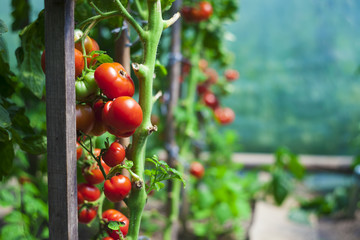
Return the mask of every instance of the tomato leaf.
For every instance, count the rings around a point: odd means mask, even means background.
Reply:
[[[23,29],[19,35],[21,39],[21,46],[23,53],[23,58],[22,62],[19,62],[20,68],[19,80],[23,82],[28,89],[37,97],[40,98],[42,97],[45,83],[45,79],[44,74],[41,67],[41,57],[40,53],[43,48],[44,50],[44,13],[43,11],[38,15],[38,19]]]
[[[11,124],[11,122],[9,114],[6,109],[2,106],[0,104],[0,127],[2,128],[6,128],[10,126]]]
[[[107,226],[109,229],[114,230],[119,230],[121,225],[120,226],[119,222],[114,221],[110,221]]]
[[[13,18],[12,29],[13,31],[17,30],[21,30],[23,28],[27,25],[28,25],[30,17],[30,5],[28,0],[12,0],[11,4],[13,10],[11,14]]]
[[[0,21],[0,37],[1,35],[2,34],[9,31],[8,30],[8,29],[5,23],[1,18]]]
[[[7,141],[5,142],[0,144],[0,154],[1,158],[0,165],[0,177],[4,176],[9,174],[12,168],[14,156],[14,151],[13,144],[11,141]]]

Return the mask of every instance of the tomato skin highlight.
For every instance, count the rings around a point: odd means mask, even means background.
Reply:
[[[120,212],[114,209],[109,209],[105,211],[104,211],[102,215],[102,219],[106,222],[115,221],[120,222],[124,224],[124,226],[120,226],[120,230],[124,236],[126,236],[128,232],[129,225],[129,221],[127,217]],[[117,231],[111,230],[112,229],[107,229],[107,231],[110,236],[111,237],[115,239],[113,240],[118,240],[119,238]]]
[[[100,88],[101,88],[103,92],[108,98],[112,99],[123,96],[127,96],[132,97],[135,91],[135,87],[132,79],[126,72],[122,65],[118,63],[114,62],[115,63],[104,63],[99,66],[95,71],[95,80]]]
[[[119,97],[112,101],[107,102],[104,107],[102,114],[102,118],[109,132],[119,137],[126,137],[130,136],[134,133],[136,129],[141,123],[143,119],[143,115],[142,110],[140,106],[134,99],[130,97],[125,96],[123,97]]]
[[[205,170],[203,166],[200,162],[192,162],[190,166],[190,174],[197,178],[197,179],[201,179],[203,177]]]
[[[123,175],[116,175],[118,176],[113,176],[110,180],[106,180],[104,184],[104,193],[107,199],[112,202],[118,202],[122,200],[130,193],[131,189],[131,182],[129,178]]]
[[[122,163],[124,161],[126,152],[125,153],[125,149],[120,143],[116,142],[113,142],[110,146],[108,150],[104,153],[103,158],[104,161],[108,166],[113,167],[117,165]]]

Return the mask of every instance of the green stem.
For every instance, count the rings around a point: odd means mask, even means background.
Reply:
[[[163,24],[161,6],[160,0],[147,0],[148,10],[148,29],[142,40],[144,48],[143,64],[137,65],[133,65],[135,72],[139,79],[139,103],[143,111],[143,120],[141,124],[137,129],[133,137],[131,152],[131,158],[134,163],[132,170],[136,174],[142,179],[144,178],[145,153],[147,138],[151,132],[152,125],[150,120],[153,102],[153,80],[157,49],[163,29]],[[134,183],[132,189],[128,202],[128,206],[130,210],[130,221],[127,239],[137,240],[138,238],[143,210],[146,202],[147,195],[145,191],[145,186],[143,180]]]

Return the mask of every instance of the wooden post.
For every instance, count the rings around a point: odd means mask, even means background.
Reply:
[[[50,239],[55,240],[73,240],[78,239],[77,194],[76,167],[76,129],[75,106],[75,86],[74,55],[74,0],[45,0],[45,27],[46,71],[46,97],[47,137],[48,177],[49,225]]]

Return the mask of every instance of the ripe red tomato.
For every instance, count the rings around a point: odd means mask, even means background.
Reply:
[[[215,69],[211,68],[207,68],[206,70],[205,68],[204,74],[205,74],[207,78],[206,83],[209,84],[215,84],[218,80],[218,75]]]
[[[237,80],[240,76],[238,71],[233,69],[230,69],[226,70],[224,74],[227,81],[229,81],[229,82]]]
[[[88,36],[87,35],[84,41],[84,43],[86,54],[87,54],[91,52],[93,48],[93,43],[90,37]],[[81,41],[79,41],[75,43],[75,48],[81,52],[83,52],[81,44]],[[75,35],[75,41],[77,40]]]
[[[200,69],[200,70],[205,71],[208,66],[208,62],[204,59],[200,59],[198,65]]]
[[[101,193],[99,189],[95,186],[91,184],[85,183],[81,183],[77,185],[78,197],[78,204],[80,199],[80,203],[82,203],[84,199],[85,200],[92,202],[97,200],[100,197]]]
[[[124,225],[120,227],[120,230],[124,236],[124,237],[127,235],[129,226],[129,221],[127,217],[120,212],[114,209],[109,209],[105,211],[104,211],[102,215],[102,219],[106,222],[114,221],[119,222],[123,224]],[[118,231],[110,230],[112,229],[107,229],[108,234],[115,240],[119,240]]]
[[[199,84],[197,87],[197,92],[200,96],[201,95],[209,91],[208,85],[204,83],[203,84]]]
[[[115,240],[111,237],[106,237],[101,240]]]
[[[207,106],[213,109],[217,108],[219,105],[218,99],[217,98],[215,94],[210,91],[205,92],[202,96],[202,100],[206,106]]]
[[[95,71],[95,79],[99,87],[108,98],[113,99],[122,96],[127,96],[132,97],[135,91],[135,87],[133,82],[131,78],[126,72],[122,65],[118,63],[114,62],[115,63],[104,63],[99,66]]]
[[[116,175],[118,176],[113,176],[110,180],[106,180],[104,184],[104,193],[108,200],[112,202],[118,202],[122,200],[130,193],[131,187],[131,182],[129,178],[123,175]]]
[[[101,98],[100,100],[96,101],[93,106],[93,109],[95,116],[94,126],[93,127],[89,134],[89,135],[98,136],[99,136],[106,132],[106,126],[105,126],[103,121],[102,120],[102,111],[105,104]]]
[[[82,147],[81,146],[78,142],[76,142],[77,150],[76,148],[77,152],[77,160],[79,160],[82,155],[83,151]]]
[[[185,21],[190,22],[194,21],[192,14],[192,8],[188,6],[183,6],[185,7],[182,7],[181,11],[181,15],[182,15]]]
[[[207,20],[212,15],[213,11],[213,9],[211,3],[210,3],[206,1],[203,1],[199,3],[199,7],[201,15],[201,20]]]
[[[221,107],[218,108],[214,110],[215,117],[220,124],[224,125],[229,124],[233,122],[235,118],[235,114],[233,110],[232,109],[227,107],[223,108],[219,108]]]
[[[91,53],[92,51],[96,51],[100,50],[98,43],[94,40],[95,39],[90,38],[92,42],[92,48],[90,52]],[[98,54],[94,54],[93,53],[92,58],[87,58],[87,63],[89,67],[90,63],[92,64],[90,65],[95,65],[97,61],[93,59],[98,56]]]
[[[75,64],[75,77],[80,76],[84,68],[84,59],[83,55],[79,50],[75,49],[74,48]],[[45,51],[43,51],[41,58],[41,64],[43,72],[45,73]]]
[[[85,207],[79,212],[78,219],[79,222],[82,223],[88,224],[89,223],[96,217],[97,213],[97,208],[87,208]],[[81,207],[77,208],[80,209],[80,208]]]
[[[201,179],[203,177],[205,169],[204,171],[204,169],[203,165],[199,162],[192,162],[190,166],[190,174],[199,179]]]
[[[97,163],[95,163],[95,164],[89,167],[85,167],[82,171],[82,173],[86,181],[91,184],[98,184],[103,182],[104,181],[104,177]],[[110,171],[110,167],[106,165],[104,161],[101,160],[101,163],[103,167],[106,174]]]
[[[95,115],[93,109],[88,105],[83,105],[77,104],[76,107],[76,129],[85,133],[86,134],[88,134],[92,129],[94,125],[95,121]]]
[[[113,142],[110,146],[108,150],[106,151],[102,157],[104,161],[108,166],[113,167],[123,162],[125,158],[125,149],[121,144],[117,142]]]
[[[128,137],[132,135],[135,131],[137,127],[141,124],[143,117],[142,109],[138,103],[131,97],[123,96],[124,97],[119,97],[112,101],[107,102],[103,109],[102,116],[104,122],[109,132],[119,137]]]

